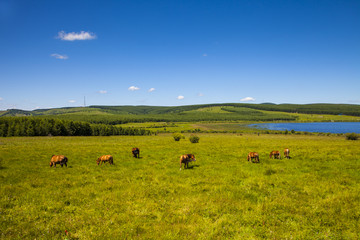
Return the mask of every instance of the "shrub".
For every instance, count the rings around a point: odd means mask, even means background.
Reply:
[[[174,132],[173,137],[175,141],[179,141],[180,139],[184,139],[185,138],[184,135],[183,135],[180,133],[175,133]]]
[[[198,143],[200,138],[198,136],[194,135],[192,135],[192,137],[191,135],[189,139],[191,143]]]
[[[358,134],[354,133],[349,133],[345,135],[347,141],[348,140],[358,140],[359,136]]]

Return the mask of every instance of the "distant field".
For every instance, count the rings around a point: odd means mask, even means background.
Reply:
[[[246,126],[255,122],[250,120],[246,121],[233,121],[211,121],[189,122],[156,122],[134,123],[130,123],[122,124],[119,126],[128,127],[142,127],[153,132],[173,132],[190,131],[195,129],[199,129],[203,131],[227,131],[250,132],[256,132],[254,131],[266,132],[252,129]],[[297,120],[293,122],[328,122],[332,121],[341,122],[360,122],[360,117],[354,116],[337,115],[315,114],[287,113],[280,112],[279,114],[283,114],[285,117],[283,118],[293,119]],[[213,107],[211,108],[207,108],[201,109],[201,111],[210,112],[217,112],[219,115],[229,113],[218,107]],[[278,114],[274,112],[264,111],[258,111],[266,114]],[[272,122],[264,120],[259,122]]]
[[[1,239],[286,239],[360,239],[360,141],[348,141],[341,137],[331,136],[327,137],[298,135],[244,134],[200,134],[200,143],[191,144],[187,138],[176,143],[169,134],[161,134],[156,136],[76,137],[18,137],[0,138],[0,229]],[[179,171],[179,156],[184,153],[194,153],[197,160],[189,169]],[[68,167],[49,168],[51,154],[65,154],[69,159]],[[269,151],[282,150],[286,147],[291,150],[291,159],[274,160],[268,158]],[[96,158],[104,154],[113,154],[115,165],[96,166]],[[260,155],[260,164],[247,163],[246,158],[248,151],[258,151]],[[131,157],[131,149],[134,145],[141,149],[140,160]]]
[[[29,116],[51,118],[66,120],[81,121],[85,121],[91,123],[114,124],[157,122],[224,122],[239,121],[246,122],[250,121],[254,122],[295,121],[360,121],[360,105],[340,104],[307,104],[303,105],[291,104],[251,104],[229,103],[215,104],[192,105],[168,107],[158,106],[97,106],[66,108],[42,109],[31,111],[27,111],[16,109],[8,110],[0,113],[0,117],[11,116]]]

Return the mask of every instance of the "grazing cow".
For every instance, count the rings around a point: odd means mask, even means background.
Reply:
[[[139,148],[132,148],[132,151],[133,157],[138,158],[139,158],[140,152]]]
[[[64,163],[67,168],[67,164],[68,158],[63,155],[52,155],[52,157],[50,162],[50,166],[51,168],[54,164],[54,167],[56,167],[56,164],[60,164],[62,168],[63,167]]]
[[[99,165],[101,161],[101,165],[104,161],[104,163],[109,162],[110,165],[114,164],[113,163],[113,157],[110,155],[104,155],[100,157],[99,157],[96,162],[97,162],[97,165]]]
[[[274,151],[270,152],[270,153],[269,157],[275,159],[281,159],[281,156],[280,151]]]
[[[259,159],[259,154],[256,152],[249,152],[248,157],[247,155],[247,159],[248,161],[252,160],[250,161],[254,162],[253,159],[255,159],[255,162],[259,163],[260,162]]]
[[[285,149],[284,150],[284,154],[285,158],[286,158],[290,159],[290,155],[288,154],[290,154],[290,150],[287,148]]]
[[[188,163],[194,161],[196,161],[195,156],[192,154],[184,154],[186,155],[181,155],[180,158],[180,169],[181,171],[182,163],[184,163],[184,169],[187,168],[188,168]]]

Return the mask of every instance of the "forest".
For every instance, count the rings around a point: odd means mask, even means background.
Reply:
[[[122,135],[150,135],[150,131],[140,128],[125,128],[118,126],[99,124],[90,124],[86,122],[45,118],[25,117],[2,117],[0,120],[0,137],[23,136],[99,136]]]

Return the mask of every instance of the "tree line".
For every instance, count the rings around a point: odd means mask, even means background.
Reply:
[[[141,128],[124,128],[119,126],[100,124],[92,124],[85,122],[66,120],[42,118],[30,117],[0,117],[0,137],[23,136],[96,136],[125,135],[150,135],[151,131]]]

